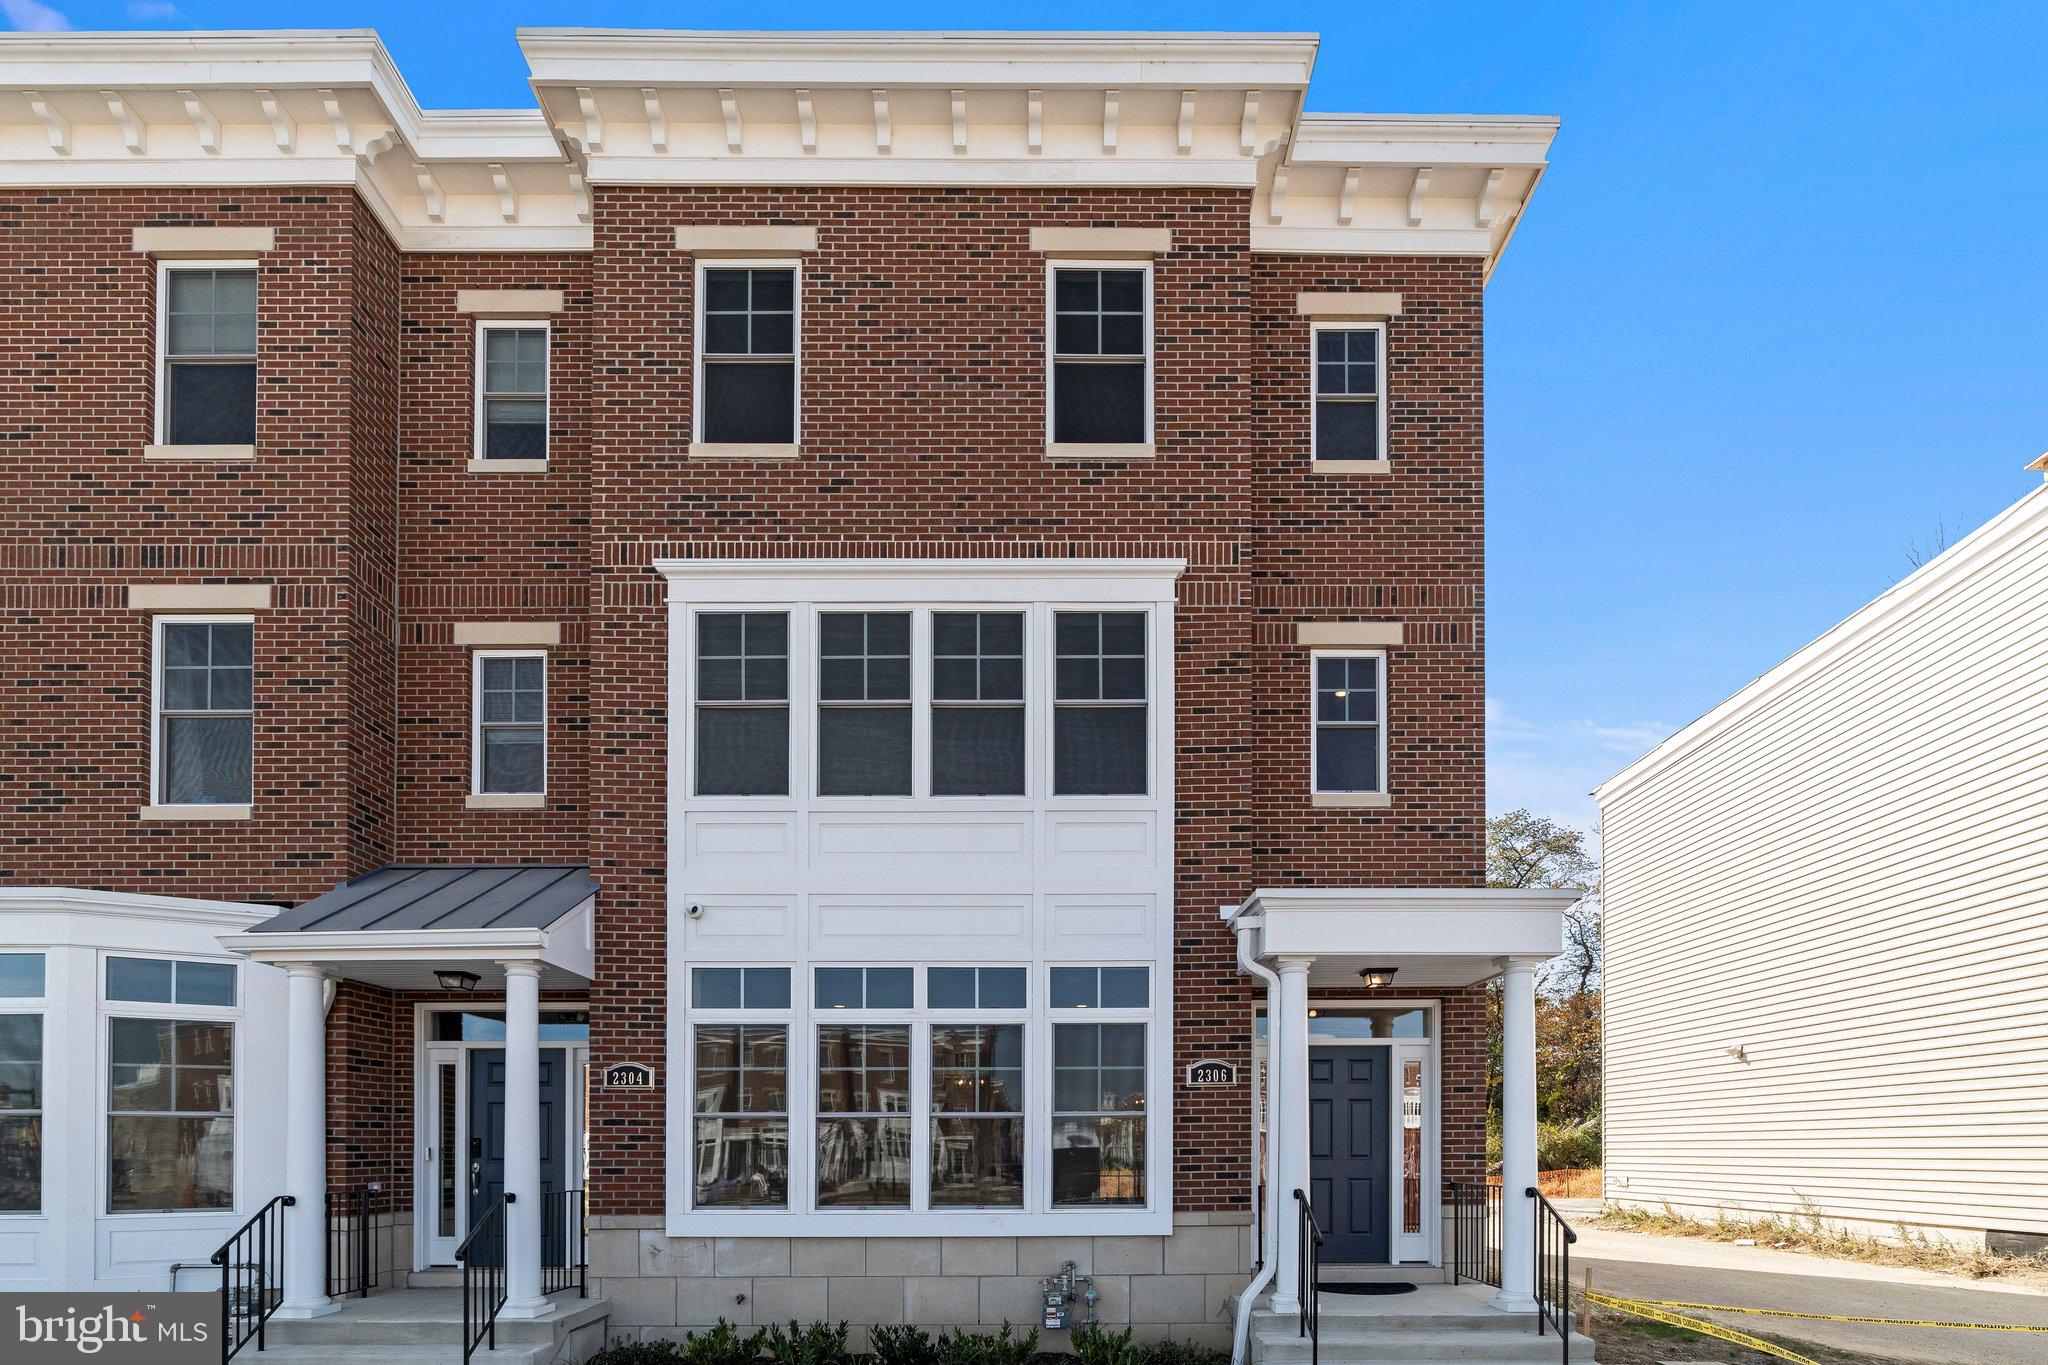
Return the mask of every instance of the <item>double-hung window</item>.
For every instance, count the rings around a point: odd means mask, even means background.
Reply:
[[[252,799],[253,697],[253,624],[249,619],[161,618],[157,620],[154,736],[156,805],[248,805]]]
[[[1141,967],[1053,967],[1050,971],[1050,1004],[1053,1018],[1052,1201],[1054,1207],[1143,1204],[1146,1199],[1147,1013],[1150,1003],[1149,970]]]
[[[1026,1005],[1026,970],[1021,967],[930,967],[927,973],[928,1006],[933,1016],[931,1031],[929,1198],[932,1208],[1022,1208],[1025,1196],[1025,1125],[1024,1024],[1020,1016]]]
[[[38,953],[0,953],[0,1214],[41,1212],[42,1200],[43,1107],[44,1103],[43,1016],[39,1009],[45,993],[43,955]]]
[[[257,396],[257,267],[251,262],[164,262],[159,271],[159,309],[158,444],[174,446],[254,446]]]
[[[1148,729],[1146,615],[1140,612],[1058,612],[1055,619],[1054,794],[1059,795],[1139,795],[1148,791]]]
[[[547,323],[536,321],[507,322],[479,321],[477,337],[478,367],[475,457],[482,460],[542,461],[547,459],[550,333]]]
[[[696,793],[701,796],[785,796],[789,794],[789,616],[783,612],[700,613],[696,618]]]
[[[1386,329],[1383,323],[1364,323],[1341,326],[1319,325],[1312,328],[1314,352],[1313,457],[1316,461],[1386,460],[1386,407],[1384,395]]]
[[[234,964],[185,960],[109,956],[106,961],[108,1211],[112,1213],[233,1208],[234,1201],[234,1021],[217,1013],[237,1006],[237,976]]]
[[[912,717],[910,663],[910,614],[903,612],[827,612],[819,615],[818,788],[820,796],[909,796],[912,792]]]
[[[753,265],[699,266],[697,441],[707,444],[793,446],[798,440],[799,383],[798,338],[798,268],[791,264]]]
[[[790,975],[788,967],[698,967],[692,971],[694,1206],[702,1208],[782,1208],[788,1206]]]
[[[1313,749],[1314,793],[1320,795],[1372,795],[1386,792],[1386,763],[1384,653],[1318,654],[1313,657],[1314,689]]]
[[[1052,265],[1051,441],[1056,445],[1140,445],[1151,441],[1150,266]]]
[[[931,789],[933,796],[1014,796],[1026,793],[1026,717],[1024,683],[1024,616],[1013,612],[935,612],[932,619],[933,657],[931,733]]]
[[[818,1207],[909,1208],[912,1164],[911,1027],[907,1017],[914,1003],[914,969],[909,967],[818,967],[814,983],[814,1004],[820,1019],[816,1032],[816,1171]]]
[[[474,791],[480,795],[543,795],[546,789],[546,655],[537,651],[478,651],[474,657]]]

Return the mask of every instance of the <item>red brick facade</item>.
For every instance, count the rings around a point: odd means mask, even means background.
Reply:
[[[295,903],[384,861],[587,861],[600,887],[592,1058],[664,1062],[667,637],[655,556],[1183,556],[1176,620],[1176,1067],[1200,1056],[1248,1062],[1256,984],[1239,975],[1216,908],[1272,885],[1477,886],[1483,863],[1482,262],[1476,258],[1291,258],[1252,254],[1244,190],[595,189],[589,254],[402,255],[346,190],[0,193],[0,297],[14,323],[0,339],[0,427],[13,451],[0,583],[8,607],[0,711],[0,880]],[[803,456],[792,463],[690,461],[692,261],[673,246],[680,224],[816,224],[819,247],[803,259]],[[130,583],[273,583],[276,600],[258,619],[255,818],[228,824],[148,824],[136,812],[148,801],[149,617],[126,606]],[[1155,262],[1156,458],[1128,463],[1050,463],[1045,456],[1044,258],[1030,249],[1031,227],[1169,226],[1173,249]],[[278,229],[262,264],[258,453],[243,464],[149,463],[155,268],[129,245],[133,227],[157,223],[251,223]],[[454,622],[537,619],[563,628],[550,660],[549,801],[542,811],[468,811],[469,663]],[[1389,664],[1391,806],[1319,809],[1308,800],[1309,664],[1294,627],[1306,619],[1402,622]],[[1309,472],[1309,330],[1293,299],[1304,289],[1399,291],[1404,307],[1389,329],[1390,474],[1333,477]],[[550,469],[544,474],[470,473],[475,321],[454,311],[458,288],[559,288],[568,306],[552,320]],[[329,1030],[334,1177],[408,1179],[411,1002],[344,986]],[[591,1211],[652,1214],[664,1206],[664,1120],[659,1097],[596,1091],[589,1120]],[[1179,1094],[1175,1204],[1187,1212],[1245,1208],[1252,1165],[1243,1090]],[[1443,1017],[1444,1175],[1471,1177],[1482,1162],[1486,1063],[1481,996],[1449,995]]]

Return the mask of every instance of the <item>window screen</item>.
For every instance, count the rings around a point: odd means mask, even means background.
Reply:
[[[478,699],[479,791],[484,793],[537,794],[545,791],[545,660],[538,656],[479,656]]]
[[[487,459],[541,460],[547,457],[547,416],[549,332],[543,327],[487,327],[481,333],[484,350],[482,406],[483,428],[482,456]]]
[[[1144,613],[1058,613],[1055,628],[1054,790],[1056,795],[1139,795],[1147,791],[1146,631]]]
[[[795,270],[788,268],[722,268],[704,270],[700,440],[710,443],[793,444],[796,438],[796,389]]]
[[[698,795],[787,795],[789,743],[788,618],[784,613],[704,613],[697,617],[696,783]]]
[[[1381,416],[1381,331],[1376,328],[1322,329],[1316,332],[1314,455],[1325,460],[1384,458],[1380,436]]]
[[[257,272],[253,269],[177,268],[165,272],[165,334],[163,392],[165,442],[174,445],[253,445],[255,440],[257,323]]]
[[[1384,789],[1380,755],[1382,720],[1381,660],[1376,657],[1317,658],[1316,664],[1314,791],[1330,793],[1377,792]]]
[[[932,794],[936,796],[1023,795],[1026,788],[1023,634],[1024,617],[1017,613],[938,613],[933,615]]]
[[[786,1025],[698,1024],[694,1033],[694,1201],[697,1207],[781,1207],[787,1204],[789,1141],[788,1092],[788,1030]]]
[[[825,613],[820,615],[819,706],[819,792],[821,796],[908,796],[912,792],[909,614],[895,613]]]
[[[168,804],[247,804],[252,800],[253,626],[247,623],[165,622],[161,628],[158,753],[160,800]]]
[[[1146,406],[1148,353],[1144,271],[1136,269],[1055,269],[1054,280],[1053,437],[1054,443],[1143,443],[1148,439]]]

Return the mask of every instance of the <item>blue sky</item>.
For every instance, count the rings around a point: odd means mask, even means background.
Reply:
[[[1908,550],[1974,527],[2034,484],[2019,466],[2048,446],[2048,86],[2048,6],[2033,4],[1762,6],[1151,4],[782,4],[769,16],[756,5],[308,3],[285,6],[176,0],[0,0],[0,14],[18,28],[369,26],[380,30],[423,105],[526,105],[514,24],[828,28],[1270,28],[1324,35],[1310,106],[1327,111],[1553,113],[1564,119],[1551,170],[1490,289],[1488,316],[1491,808],[1522,805],[1589,823],[1591,786],[1909,572]]]

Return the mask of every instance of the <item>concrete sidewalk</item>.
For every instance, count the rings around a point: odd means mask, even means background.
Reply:
[[[1613,1231],[1586,1225],[1593,1210],[1581,1206],[1567,1213],[1581,1241],[1572,1250],[1574,1286],[1591,1266],[1595,1289],[1623,1297],[1717,1303],[1822,1314],[2048,1326],[2048,1286],[1972,1280],[1928,1271],[1831,1259],[1801,1253],[1688,1238]],[[2048,1334],[1898,1327],[1706,1313],[1695,1314],[1744,1331],[1815,1343],[1885,1361],[1940,1362],[1944,1365],[2039,1365],[2048,1359]]]

